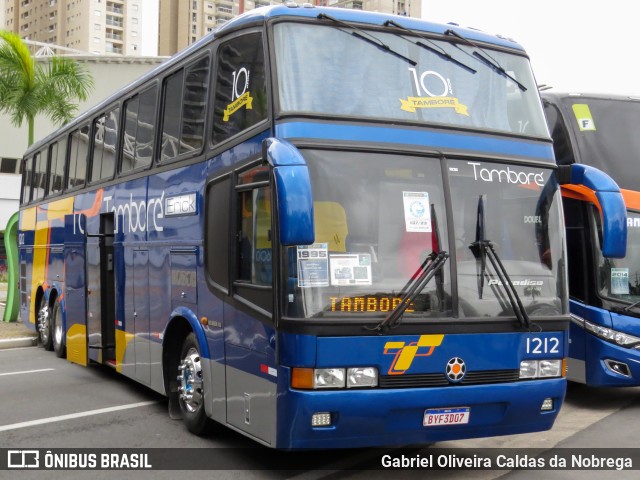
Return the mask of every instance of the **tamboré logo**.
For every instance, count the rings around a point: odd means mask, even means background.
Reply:
[[[389,375],[402,375],[409,369],[415,357],[424,357],[432,355],[436,347],[440,346],[444,337],[443,333],[436,335],[421,335],[417,341],[409,343],[396,341],[386,342],[383,353],[386,355],[395,355],[388,372]]]

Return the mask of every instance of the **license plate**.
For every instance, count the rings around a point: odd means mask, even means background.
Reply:
[[[470,407],[457,407],[455,408],[427,409],[424,414],[423,421],[423,426],[427,427],[465,424],[469,423],[470,413]]]

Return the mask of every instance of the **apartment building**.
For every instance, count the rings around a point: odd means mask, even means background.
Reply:
[[[239,7],[237,1],[231,0],[160,0],[159,29],[160,33],[158,49],[158,55],[172,55],[193,43],[208,33],[214,30],[216,26],[221,24],[239,14]]]
[[[138,56],[157,55],[158,23],[158,0],[3,0],[4,28],[16,33],[25,39],[52,44],[96,54],[116,54]]]

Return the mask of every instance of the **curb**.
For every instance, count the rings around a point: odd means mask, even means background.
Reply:
[[[16,348],[31,347],[36,345],[37,339],[34,337],[19,337],[21,338],[0,339],[0,350],[5,349]]]

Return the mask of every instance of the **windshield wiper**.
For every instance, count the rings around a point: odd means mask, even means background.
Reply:
[[[640,300],[639,300],[627,306],[622,310],[626,312],[627,312],[631,310],[633,308],[639,305],[640,305]]]
[[[388,330],[396,325],[406,310],[434,276],[440,271],[446,262],[449,256],[448,252],[444,251],[440,251],[439,253],[431,252],[403,288],[400,301],[396,307],[390,311],[384,320],[373,329],[377,331],[384,331]]]
[[[340,30],[345,29],[353,30],[350,33],[351,35],[379,48],[379,49],[405,61],[412,66],[416,66],[417,62],[397,52],[378,38],[364,30],[325,14],[321,13],[316,17],[321,20],[325,19],[333,22],[338,25]]]
[[[399,24],[392,20],[386,20],[383,25],[386,26],[392,26],[417,36],[431,45],[427,45],[419,41],[413,41],[401,35],[396,34],[401,38],[413,44],[431,52],[443,59],[447,60],[474,74],[478,71],[454,58],[441,47],[417,31],[409,29]]]
[[[490,240],[486,239],[485,230],[485,219],[484,196],[479,195],[476,231],[476,240],[470,247],[475,256],[480,259],[481,265],[480,264],[479,295],[481,300],[486,269],[486,258],[488,258],[494,269],[506,293],[514,313],[521,324],[531,330],[531,321],[507,271],[495,250],[494,244]]]
[[[527,91],[527,88],[510,74],[487,52],[474,42],[461,35],[452,29],[445,30],[445,35],[450,35],[462,40],[464,42],[480,51],[474,51],[472,56],[478,59],[497,73],[511,80],[519,87],[522,92]]]

